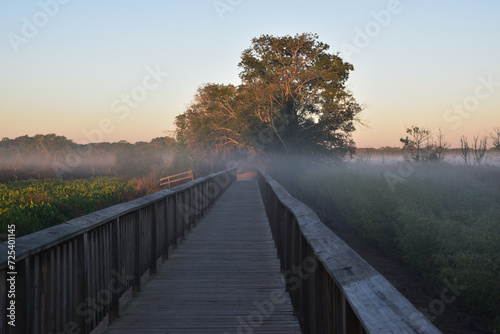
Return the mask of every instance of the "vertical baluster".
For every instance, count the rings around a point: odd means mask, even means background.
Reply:
[[[111,272],[117,274],[121,272],[120,263],[120,257],[121,253],[120,248],[120,218],[116,218],[115,220],[111,222],[111,229],[110,252],[111,262],[110,264]],[[109,289],[111,292],[111,299],[109,315],[109,322],[111,323],[116,320],[119,316],[120,312],[119,305],[119,301],[120,297],[121,287],[120,283],[115,280],[109,279]]]
[[[142,234],[141,215],[140,210],[136,210],[134,215],[135,217],[135,236],[134,251],[135,249],[134,256],[134,268],[133,272],[134,272],[133,294],[134,296],[141,291],[141,270],[142,266],[141,257],[141,244]]]
[[[151,207],[152,212],[151,213],[151,218],[150,241],[150,247],[151,251],[150,262],[149,271],[150,269],[150,275],[156,274],[157,270],[157,234],[157,228],[158,218],[157,220],[158,205],[155,201]]]
[[[163,201],[163,226],[164,224],[163,230],[164,234],[163,238],[162,253],[162,260],[163,262],[167,260],[169,256],[169,248],[171,243],[170,238],[170,233],[169,229],[171,225],[171,219],[170,212],[173,210],[170,210],[169,202],[171,201],[172,196],[167,196]]]

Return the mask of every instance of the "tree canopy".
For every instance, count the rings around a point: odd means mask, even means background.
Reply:
[[[219,84],[206,84],[199,88],[192,103],[185,112],[176,118],[177,139],[193,150],[217,153],[233,150],[241,146],[254,148],[261,151],[304,152],[311,153],[334,152],[341,156],[354,151],[354,144],[351,134],[355,129],[355,120],[361,109],[346,86],[352,66],[337,55],[328,53],[329,46],[319,41],[316,34],[299,34],[295,36],[275,37],[267,34],[253,39],[250,47],[243,51],[239,65],[241,82],[239,86]]]

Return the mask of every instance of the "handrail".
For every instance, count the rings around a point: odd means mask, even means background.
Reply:
[[[172,175],[162,178],[159,180],[160,186],[167,186],[167,189],[171,188],[171,185],[176,182],[188,180],[194,180],[194,176],[192,170],[185,172],[173,175]],[[183,177],[178,177],[181,176]]]
[[[303,333],[442,333],[402,295],[380,274],[320,221],[316,214],[308,207],[293,197],[278,183],[259,168],[258,178],[259,184],[274,238],[288,290],[294,307],[294,312],[298,317]]]
[[[220,196],[236,179],[236,169],[228,169],[166,190],[128,202],[116,205],[41,231],[18,238],[15,242],[15,269],[11,268],[7,258],[8,242],[0,243],[0,333],[89,333],[98,326],[116,319],[128,297],[140,291],[142,283],[147,276],[156,273],[158,263],[166,260],[171,252]],[[6,309],[14,302],[14,311]],[[15,327],[7,324],[15,318]]]

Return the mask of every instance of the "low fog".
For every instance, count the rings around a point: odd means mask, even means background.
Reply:
[[[140,143],[132,144],[125,142],[78,145],[62,137],[57,137],[49,135],[38,135],[34,137],[21,137],[13,140],[5,139],[0,142],[0,182],[13,181],[26,179],[57,178],[69,179],[102,176],[138,177],[156,173],[162,176],[168,175],[168,170],[173,164],[173,148],[166,144],[164,140],[157,140],[150,143]]]

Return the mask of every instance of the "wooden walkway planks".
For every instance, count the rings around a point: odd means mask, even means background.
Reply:
[[[301,333],[297,319],[292,314],[292,307],[284,283],[265,211],[256,180],[239,180],[232,185],[180,246],[159,269],[157,274],[150,278],[136,298],[131,301],[121,313],[121,317],[108,328],[107,334],[128,333],[228,333]]]

